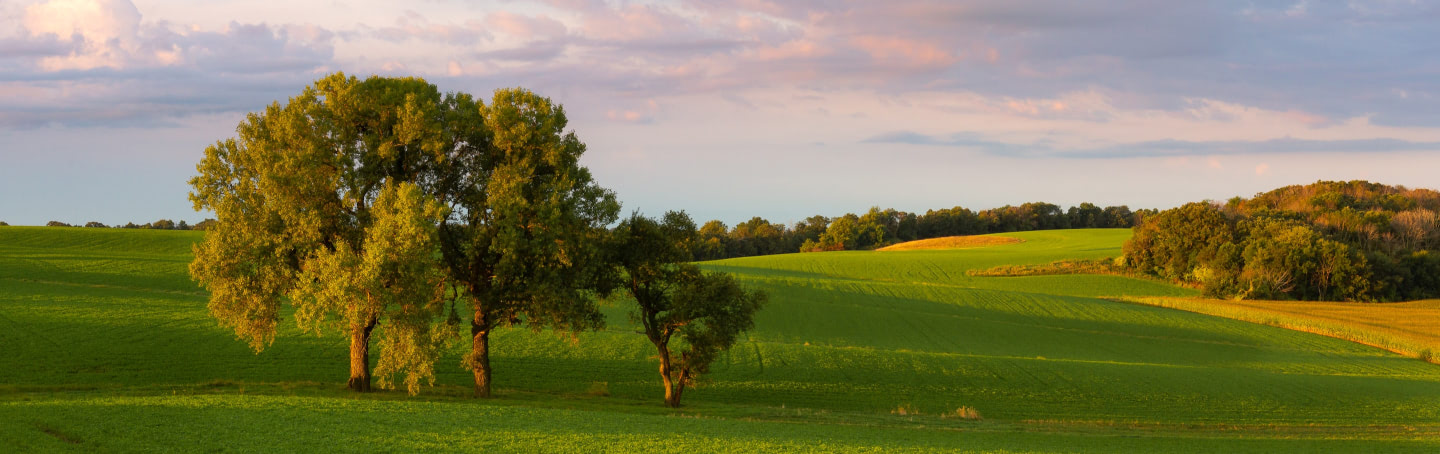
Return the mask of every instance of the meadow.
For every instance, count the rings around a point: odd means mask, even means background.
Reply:
[[[664,408],[651,347],[628,321],[626,301],[609,302],[607,329],[570,339],[521,329],[506,329],[492,337],[497,399],[468,399],[470,374],[461,368],[459,347],[437,365],[437,383],[415,398],[394,390],[358,395],[343,390],[347,369],[344,338],[302,335],[287,318],[274,344],[258,355],[207,315],[206,296],[185,273],[197,232],[0,226],[0,445],[27,451],[233,450],[238,451],[510,450],[573,451],[697,450],[856,451],[1133,452],[1440,451],[1440,366],[1358,343],[1260,324],[1120,300],[1195,297],[1195,291],[1154,281],[1104,275],[975,277],[968,270],[1115,257],[1129,230],[1070,230],[1006,234],[1022,242],[961,249],[808,253],[744,258],[702,263],[709,270],[730,272],[771,295],[748,338],[719,361],[707,385],[688,391],[681,410]],[[961,407],[975,409],[983,419],[962,418]]]

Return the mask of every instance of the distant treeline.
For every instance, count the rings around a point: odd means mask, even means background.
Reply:
[[[958,207],[929,211],[919,214],[875,207],[862,215],[851,213],[832,218],[820,215],[813,216],[789,226],[756,217],[731,228],[719,220],[711,220],[700,228],[700,243],[693,248],[697,261],[783,253],[873,249],[901,242],[948,236],[1075,228],[1129,228],[1146,215],[1158,212],[1154,210],[1131,211],[1127,206],[1101,207],[1088,203],[1066,209],[1050,203],[1035,202],[978,211]]]
[[[1201,286],[1208,296],[1230,298],[1372,301],[1397,301],[1440,297],[1440,218],[1440,192],[1359,181],[1340,182],[1322,181],[1310,185],[1285,187],[1244,199],[1237,197],[1224,203],[1196,202],[1146,217],[1135,229],[1134,237],[1124,246],[1124,263],[1137,271]]]
[[[115,225],[113,228],[138,229],[181,230],[206,230],[217,222],[213,219],[207,219],[194,225],[189,225],[186,221],[182,220],[177,223],[168,219],[161,219],[156,221],[144,224],[136,224],[130,221],[124,225]],[[83,225],[83,227],[90,228],[111,228],[113,227],[97,221],[90,221]],[[58,221],[49,221],[45,226],[54,227],[74,227],[74,225]],[[9,225],[1,222],[0,225]]]

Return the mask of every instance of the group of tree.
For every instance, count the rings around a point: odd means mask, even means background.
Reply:
[[[181,230],[205,230],[217,222],[213,219],[207,219],[194,225],[189,225],[186,220],[182,220],[177,223],[169,219],[161,219],[154,222],[142,224],[137,224],[130,222],[123,225],[115,225],[114,228],[133,229]],[[84,224],[83,227],[88,228],[110,228],[112,227],[97,221],[91,221]],[[45,226],[54,227],[74,227],[70,224],[58,221],[49,221]]]
[[[1244,199],[1236,197],[1224,203],[1196,202],[1149,216],[1134,228],[1134,237],[1124,245],[1124,264],[1138,271],[1200,286],[1208,296],[1230,298],[1371,301],[1391,301],[1440,297],[1440,217],[1440,192],[1359,181],[1338,182],[1322,181],[1310,185],[1285,187]]]
[[[350,338],[350,390],[369,391],[373,373],[380,386],[393,387],[398,375],[412,394],[434,378],[434,364],[448,344],[468,338],[469,352],[461,363],[473,372],[476,397],[491,395],[490,334],[499,327],[521,326],[571,335],[605,326],[596,300],[624,294],[636,302],[635,316],[658,351],[667,404],[677,407],[683,387],[705,372],[711,360],[748,328],[764,294],[746,290],[726,275],[702,272],[690,265],[700,234],[684,213],[668,213],[662,223],[635,214],[612,230],[621,208],[612,192],[599,186],[579,160],[586,146],[570,131],[562,106],[524,89],[498,89],[488,104],[465,93],[442,93],[422,79],[371,77],[363,80],[337,73],[319,80],[283,105],[277,102],[241,121],[236,137],[209,146],[191,183],[195,210],[212,210],[218,218],[195,248],[190,272],[210,293],[209,312],[259,352],[274,341],[284,304],[292,305],[298,326],[316,334],[339,331]],[[373,372],[369,362],[372,340],[380,344]],[[672,352],[670,341],[677,333],[684,346]]]
[[[861,216],[851,213],[836,217],[813,216],[789,226],[755,217],[730,229],[720,220],[709,221],[700,228],[700,239],[696,251],[696,259],[705,260],[784,253],[874,249],[901,242],[949,236],[1076,228],[1130,228],[1145,214],[1154,214],[1155,210],[1132,211],[1126,206],[1101,207],[1087,203],[1065,209],[1053,204],[1035,202],[978,211],[958,207],[928,211],[922,214],[873,207]]]

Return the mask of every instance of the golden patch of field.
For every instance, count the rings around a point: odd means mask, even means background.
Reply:
[[[955,236],[935,238],[905,242],[877,249],[879,251],[895,251],[974,248],[1019,243],[1024,240],[1011,237],[987,235],[969,235],[965,236]]]
[[[1157,298],[1130,299],[1141,304],[1172,308],[1290,329],[1333,337],[1373,346],[1440,364],[1440,300],[1428,300],[1399,303],[1366,303],[1298,301],[1240,301],[1188,298]]]

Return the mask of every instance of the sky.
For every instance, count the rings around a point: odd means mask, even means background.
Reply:
[[[1440,3],[1428,1],[1217,1],[1195,2],[1038,0],[958,1],[689,0],[670,2],[579,0],[524,1],[0,0],[0,220],[16,225],[204,219],[188,201],[189,181],[206,146],[230,137],[245,114],[286,99],[325,74],[420,76],[447,92],[466,92],[485,98],[498,87],[523,86],[564,104],[572,128],[589,149],[581,162],[631,210],[654,215],[683,208],[698,220],[719,219],[731,225],[758,216],[788,224],[816,214],[833,216],[877,206],[915,212],[957,206],[979,209],[1036,201],[1163,208],[1206,199],[1225,199],[1318,180],[1362,179],[1412,187],[1440,188]]]

